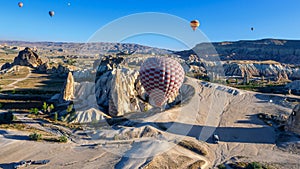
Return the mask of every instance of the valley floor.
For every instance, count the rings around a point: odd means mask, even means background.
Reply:
[[[292,104],[285,101],[284,95],[273,95],[244,91],[216,84],[203,82],[188,78],[186,85],[193,86],[194,91],[185,91],[192,93],[189,102],[161,113],[150,112],[146,114],[141,114],[128,116],[129,121],[124,125],[120,125],[109,128],[102,128],[98,130],[76,131],[72,132],[75,137],[64,143],[57,143],[29,141],[27,137],[29,133],[10,130],[0,129],[0,168],[9,168],[16,162],[23,160],[50,160],[49,164],[38,166],[31,166],[27,168],[137,168],[141,167],[148,168],[188,168],[201,163],[202,168],[216,168],[219,164],[242,161],[247,162],[256,161],[271,164],[275,164],[281,168],[299,168],[300,155],[280,150],[277,146],[278,131],[258,118],[257,114],[264,113],[288,116],[293,108]],[[220,138],[219,144],[214,144],[211,135],[216,133]],[[191,145],[183,144],[183,140]]]

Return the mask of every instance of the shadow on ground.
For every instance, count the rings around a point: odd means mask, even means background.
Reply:
[[[199,140],[205,141],[209,143],[213,143],[212,135],[216,133],[219,137],[221,142],[234,142],[247,143],[270,144],[274,144],[276,140],[276,133],[273,127],[268,126],[248,128],[238,127],[216,127],[208,126],[194,125],[175,122],[158,123],[148,122],[139,122],[131,121],[128,119],[124,119],[112,125],[113,129],[117,130],[123,127],[136,127],[151,126],[163,131],[171,133],[178,135],[187,136],[193,137]],[[113,124],[110,121],[109,124]]]
[[[19,140],[29,140],[29,137],[25,135],[21,135],[11,134],[6,131],[6,130],[0,130],[0,136],[1,134],[4,138],[8,139]]]
[[[13,162],[11,163],[4,163],[0,164],[0,168],[5,169],[15,169],[15,167],[13,167],[19,163]]]

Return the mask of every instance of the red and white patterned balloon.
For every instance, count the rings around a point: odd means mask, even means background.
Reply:
[[[141,83],[144,88],[149,95],[150,98],[153,102],[154,106],[160,107],[171,97],[176,93],[177,93],[182,84],[184,80],[184,70],[180,64],[175,60],[171,58],[163,57],[153,57],[145,60],[140,69],[140,77]]]

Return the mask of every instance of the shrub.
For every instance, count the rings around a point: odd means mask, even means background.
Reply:
[[[262,165],[260,163],[256,162],[251,162],[253,163],[249,163],[246,168],[247,169],[263,169]]]
[[[54,114],[54,121],[57,121],[58,119],[58,113],[56,111]]]
[[[48,106],[46,102],[44,102],[42,108],[45,114],[47,111]]]
[[[42,139],[42,135],[37,133],[33,133],[29,135],[29,138],[32,140],[38,141]]]
[[[38,108],[31,108],[30,111],[30,113],[37,115],[39,110]]]
[[[51,112],[54,108],[54,105],[52,103],[49,107],[49,108]]]
[[[71,113],[73,110],[73,104],[70,104],[67,108],[66,112],[67,110],[67,113]]]
[[[217,166],[218,168],[219,169],[226,169],[226,166],[223,164],[221,164]]]
[[[144,110],[144,111],[148,111],[149,109],[148,105],[146,104],[145,103]]]
[[[59,138],[59,142],[63,142],[64,143],[68,141],[66,140],[68,140],[66,136],[60,136]]]

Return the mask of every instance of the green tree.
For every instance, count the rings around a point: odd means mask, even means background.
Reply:
[[[37,108],[31,108],[30,111],[30,113],[37,115],[38,115],[38,113],[39,109]]]
[[[54,109],[54,105],[52,104],[49,106],[52,111]]]
[[[47,107],[48,113],[51,113],[54,108],[54,105],[52,105],[54,104],[48,105],[48,109]]]
[[[59,138],[59,142],[64,142],[64,143],[68,141],[67,137],[65,136],[60,136]]]
[[[58,119],[58,113],[56,111],[54,114],[54,121],[57,121]]]
[[[260,163],[256,162],[251,162],[253,163],[249,163],[246,168],[247,169],[263,169],[263,167]]]
[[[226,169],[226,166],[223,164],[221,164],[217,166],[218,168],[219,169]]]
[[[73,110],[73,104],[70,104],[67,108],[66,112],[67,110],[67,113],[71,113]]]
[[[48,106],[46,102],[44,102],[42,108],[44,113],[48,112],[47,111]]]
[[[29,138],[32,140],[38,141],[42,139],[42,135],[37,133],[33,133],[29,135]]]

